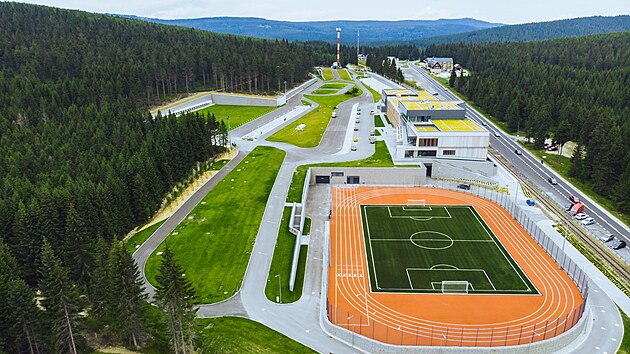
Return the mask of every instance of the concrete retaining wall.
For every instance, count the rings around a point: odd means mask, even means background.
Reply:
[[[426,184],[426,166],[414,168],[368,168],[346,167],[313,167],[310,182],[311,185],[316,183],[316,176],[330,176],[330,184],[348,184],[348,177],[354,176],[359,177],[359,184],[364,185],[407,185],[418,186]]]
[[[498,168],[494,162],[490,161],[475,162],[473,161],[447,160],[443,159],[434,159],[430,161],[423,161],[423,162],[432,164],[432,176],[436,178],[445,178],[458,177],[476,179],[480,179],[480,177],[492,177],[497,174]]]
[[[271,98],[240,95],[236,95],[219,93],[211,93],[212,100],[215,104],[222,105],[228,105],[251,106],[258,106],[275,107],[285,103],[284,96],[276,98]]]

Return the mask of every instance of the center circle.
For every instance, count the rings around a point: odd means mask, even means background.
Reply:
[[[454,242],[452,238],[446,234],[434,231],[421,231],[415,233],[410,236],[410,241],[416,246],[424,249],[433,250],[441,250],[449,248],[453,245]]]

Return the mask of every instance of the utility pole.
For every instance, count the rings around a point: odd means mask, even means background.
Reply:
[[[358,63],[360,51],[360,33],[361,32],[357,31],[357,63]]]

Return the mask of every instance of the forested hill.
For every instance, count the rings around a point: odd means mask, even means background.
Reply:
[[[15,353],[36,351],[42,353],[73,352],[68,343],[81,347],[85,326],[74,326],[75,341],[69,341],[69,327],[85,317],[78,312],[87,311],[91,329],[108,327],[107,336],[114,335],[121,343],[130,344],[119,321],[144,321],[139,314],[119,310],[122,301],[136,301],[110,287],[108,281],[138,282],[130,255],[124,273],[116,274],[108,270],[108,254],[112,243],[152,215],[175,185],[192,175],[192,170],[224,149],[226,128],[212,117],[188,116],[151,119],[146,107],[194,89],[218,89],[252,92],[276,91],[285,79],[290,85],[306,79],[313,65],[332,61],[333,51],[323,45],[257,40],[87,13],[9,2],[0,2],[0,285],[0,352]],[[41,290],[43,310],[34,303],[33,289]]]
[[[271,39],[286,39],[292,41],[319,41],[336,42],[335,28],[342,27],[342,43],[352,45],[356,43],[356,33],[360,31],[361,43],[369,45],[374,44],[389,44],[393,42],[408,42],[414,39],[460,33],[495,27],[502,25],[469,18],[455,19],[421,20],[382,21],[375,20],[355,21],[346,20],[301,22],[269,20],[264,18],[242,17],[213,17],[190,19],[181,19],[169,20],[129,16],[129,17],[157,23],[181,26],[217,32]]]
[[[420,39],[412,42],[421,47],[425,47],[432,44],[463,43],[515,42],[531,41],[552,39],[566,37],[571,37],[627,31],[630,30],[630,16],[626,15],[610,17],[597,16],[544,22],[504,26],[495,28],[486,29],[465,33]]]
[[[536,42],[475,45],[450,44],[427,47],[428,56],[450,56],[473,72],[472,77],[455,79],[453,86],[498,119],[506,122],[513,132],[519,127],[529,137],[534,137],[536,146],[542,146],[545,137],[550,136],[561,144],[569,140],[580,143],[580,147],[573,159],[571,174],[580,180],[590,184],[595,191],[614,200],[621,211],[630,212],[630,104],[630,32]]]

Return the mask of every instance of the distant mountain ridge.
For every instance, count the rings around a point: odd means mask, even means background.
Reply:
[[[542,22],[505,26],[474,31],[472,32],[418,39],[410,43],[423,47],[433,44],[462,43],[518,42],[534,41],[552,39],[564,37],[571,37],[629,31],[630,29],[630,15],[622,15],[613,17],[597,16]]]
[[[447,35],[503,26],[503,24],[491,23],[470,18],[454,19],[385,21],[374,20],[358,21],[344,20],[301,22],[281,21],[252,17],[213,17],[190,19],[180,19],[170,20],[122,15],[122,16],[150,22],[188,27],[216,32],[271,39],[286,39],[290,41],[299,41],[318,40],[330,42],[336,41],[335,27],[342,27],[342,43],[349,44],[356,44],[356,35],[359,30],[362,45],[377,42],[409,42],[422,38]]]

